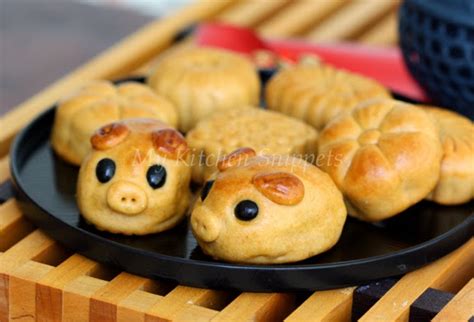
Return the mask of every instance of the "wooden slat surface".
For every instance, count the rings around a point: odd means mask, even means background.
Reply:
[[[49,261],[49,259],[56,256],[56,250],[58,246],[55,241],[52,240],[39,230],[35,230],[29,234],[3,253],[0,258],[0,274],[4,273],[5,274],[9,273],[29,260],[45,261]]]
[[[419,296],[429,287],[447,291],[455,291],[473,276],[474,248],[474,239],[471,239],[468,243],[454,252],[430,265],[413,272],[407,274],[403,277],[362,317],[361,321],[370,321],[379,320],[392,321],[407,320],[410,306],[415,300]]]
[[[371,45],[394,46],[398,41],[398,37],[397,22],[398,16],[396,11],[392,11],[389,15],[369,29],[359,37],[358,36],[357,41]]]
[[[90,306],[90,312],[89,319],[96,321],[113,321],[116,319],[117,311],[117,305],[135,291],[144,287],[150,280],[123,272],[94,293],[91,297]]]
[[[155,305],[150,308],[147,312],[147,317],[150,321],[157,317],[168,320],[177,319],[181,312],[186,311],[192,305],[197,305],[209,308],[212,308],[219,305],[218,304],[221,300],[225,299],[225,294],[221,292],[212,290],[195,288],[183,286],[178,286],[169,293]]]
[[[273,15],[280,10],[284,10],[283,7],[290,1],[288,0],[255,1],[249,0],[243,0],[245,1],[240,1],[220,15],[216,17],[216,21],[224,22],[229,24],[233,24],[245,27],[250,27],[259,24],[264,20]]]
[[[281,320],[289,314],[293,308],[294,302],[294,295],[278,293],[242,293],[216,316],[213,321],[225,322],[236,321],[272,321]]]
[[[450,321],[466,321],[474,316],[474,279],[471,279],[468,284],[465,285],[447,305],[443,308],[439,314],[437,314],[433,321],[435,322]]]
[[[309,321],[321,321],[325,320],[330,321],[350,321],[351,319],[352,299],[354,288],[346,288],[342,289],[317,292],[313,293],[307,300],[287,317],[288,318],[284,320],[288,322]]]
[[[34,229],[32,224],[23,217],[18,205],[15,199],[11,199],[6,202],[0,206],[0,213],[2,214],[0,217],[0,251],[5,251],[11,247]]]
[[[10,320],[32,321],[36,321],[36,283],[54,268],[49,265],[32,261],[28,261],[19,267],[10,275],[9,282],[9,286],[10,290],[9,294],[10,306]]]
[[[35,230],[6,251],[1,254],[0,259],[0,321],[7,321],[9,318],[9,277],[13,271],[31,259],[39,260],[48,258],[57,246],[55,242],[50,239],[39,230]]]
[[[52,270],[37,283],[37,315],[36,317],[38,321],[57,321],[61,320],[63,307],[62,296],[63,298],[63,289],[72,281],[81,276],[90,274],[99,267],[99,264],[80,255],[75,254],[70,257]]]
[[[302,1],[296,1],[282,12],[280,12],[258,27],[258,31],[264,36],[273,37],[291,37],[301,33],[309,28],[318,24],[349,1],[345,0],[318,1],[308,0],[304,0]]]
[[[5,157],[0,158],[0,183],[2,183],[6,181],[10,176],[9,165],[9,157],[7,156],[3,156]]]
[[[64,287],[62,297],[62,320],[67,322],[86,321],[89,319],[91,297],[102,288],[106,286],[108,282],[103,280],[86,275],[82,275],[70,282]]]
[[[145,321],[145,312],[149,311],[161,298],[161,296],[140,290],[136,290],[130,294],[127,298],[121,301],[117,309],[117,321],[121,321],[125,322],[132,321]]]
[[[339,40],[346,40],[351,38],[362,32],[366,28],[379,19],[384,15],[388,13],[397,5],[397,1],[393,0],[378,0],[374,1],[360,0],[354,0],[331,17],[331,19],[319,25],[311,32],[306,35],[309,40],[319,42],[325,42]]]

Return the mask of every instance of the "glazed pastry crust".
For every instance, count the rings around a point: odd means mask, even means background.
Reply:
[[[179,115],[179,129],[184,132],[188,131],[200,120],[212,113],[217,113],[222,110],[237,109],[247,105],[258,105],[260,93],[260,82],[254,66],[245,58],[237,54],[222,50],[207,48],[194,48],[166,56],[161,60],[148,78],[148,85],[158,93],[166,97],[178,107]]]
[[[51,138],[52,146],[56,153],[66,161],[78,166],[90,149],[89,139],[95,130],[106,124],[123,119],[129,118],[142,117],[160,120],[174,127],[177,125],[177,114],[173,105],[166,99],[156,94],[145,85],[133,82],[127,82],[116,86],[108,81],[94,81],[81,88],[76,92],[62,100],[57,107]]]
[[[191,215],[191,224],[198,243],[205,253],[217,259],[240,263],[265,264],[286,263],[302,260],[323,252],[334,246],[340,237],[346,217],[346,211],[342,195],[329,176],[313,165],[301,159],[289,156],[285,158],[278,156],[256,156],[248,159],[244,165],[236,166],[215,174],[213,186],[204,201],[198,200]],[[238,220],[234,214],[234,207],[242,200],[252,200],[258,204],[259,212],[257,217],[249,221]],[[263,175],[272,180],[272,177],[280,177],[279,185],[285,185],[290,191],[286,192],[280,186],[278,199],[261,192],[264,187],[258,182]],[[213,229],[218,229],[217,237],[212,241],[208,238]],[[280,203],[281,194],[287,194],[284,199],[292,201]],[[303,188],[304,194],[300,195]]]
[[[265,95],[268,108],[300,119],[320,130],[331,120],[339,114],[351,111],[359,102],[378,97],[390,97],[389,93],[382,85],[371,79],[322,64],[301,64],[283,69],[270,80],[266,88]]]
[[[449,110],[433,107],[426,107],[425,109],[429,114],[433,116],[439,126],[443,152],[443,157],[441,163],[441,171],[440,178],[435,188],[427,198],[428,199],[444,205],[452,205],[465,203],[474,198],[474,126],[472,121],[465,117]]]
[[[319,141],[320,167],[330,175],[344,195],[350,215],[366,221],[378,221],[396,215],[426,197],[435,186],[439,177],[442,152],[437,127],[433,118],[421,108],[397,101],[390,100],[377,100],[363,103],[349,114],[342,115],[330,122],[320,135]]]
[[[77,185],[77,204],[82,216],[100,230],[128,235],[142,235],[159,232],[172,228],[184,218],[190,202],[191,194],[189,187],[191,172],[189,165],[189,153],[184,152],[188,147],[182,135],[180,142],[176,139],[165,146],[161,144],[157,147],[157,140],[153,140],[153,134],[169,136],[168,131],[172,131],[179,137],[177,130],[172,129],[166,124],[151,119],[128,119],[115,124],[126,125],[128,132],[125,136],[119,135],[124,132],[112,133],[112,137],[106,137],[102,140],[111,142],[106,149],[93,149],[86,157],[81,165]],[[136,197],[136,202],[145,204],[142,210],[131,213],[120,211],[111,204],[121,198],[120,193],[131,193]],[[166,170],[166,181],[162,187],[154,189],[147,183],[147,172],[151,166],[157,164],[163,166]],[[115,173],[110,181],[103,183],[99,182],[96,173],[97,163],[105,158],[113,160],[116,166]],[[161,154],[160,147],[166,147],[167,154]],[[119,140],[114,139],[118,134]],[[97,132],[94,136],[101,135]],[[172,156],[169,151],[174,151]]]
[[[298,120],[276,112],[253,107],[246,107],[241,109],[224,111],[213,115],[197,124],[195,128],[188,133],[186,137],[193,155],[192,159],[193,167],[193,181],[200,183],[204,182],[216,169],[217,160],[237,149],[243,147],[250,147],[260,154],[296,155],[307,158],[311,163],[316,156],[317,131],[310,126]]]

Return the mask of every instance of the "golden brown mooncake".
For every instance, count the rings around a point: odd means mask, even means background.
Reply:
[[[129,235],[141,235],[160,232],[176,225],[185,215],[191,196],[189,187],[191,172],[189,165],[189,149],[184,138],[178,131],[159,121],[150,119],[129,119],[109,124],[97,130],[91,138],[92,149],[81,165],[77,185],[77,203],[80,211],[86,220],[101,230]]]
[[[116,85],[108,81],[95,81],[84,86],[71,95],[66,97],[59,103],[57,108],[51,137],[52,147],[59,156],[72,164],[79,165],[91,148],[89,140],[94,131],[106,124],[123,119],[138,117],[157,119],[175,127],[177,123],[177,114],[173,105],[166,99],[156,94],[145,85],[134,82],[128,82]]]
[[[282,158],[278,156],[256,156],[253,150],[247,148],[234,152],[219,163],[219,169],[206,184],[192,211],[191,218],[191,225],[199,245],[205,253],[217,259],[232,262],[258,264],[286,263],[302,260],[323,252],[335,245],[339,238],[347,215],[342,195],[330,177],[315,166],[299,158],[292,157]],[[244,158],[247,162],[240,162]]]
[[[247,105],[258,105],[260,93],[260,81],[255,68],[250,61],[238,54],[219,49],[205,48],[192,48],[165,56],[151,73],[148,79],[148,85],[161,95],[165,96],[177,106],[179,114],[179,129],[184,132],[189,131],[198,121],[211,114],[230,109],[237,109]]]
[[[439,180],[435,188],[427,198],[441,204],[448,205],[462,204],[468,202],[474,198],[474,126],[472,121],[465,117],[452,111],[434,107],[426,107],[426,111],[433,116],[439,126],[441,143],[442,143],[443,155],[441,163],[441,171]]]
[[[204,182],[216,169],[217,160],[238,148],[249,147],[262,154],[297,155],[307,159],[316,158],[317,130],[301,121],[276,112],[253,107],[248,107],[239,109],[228,110],[217,113],[198,123],[186,136],[193,155],[193,181],[200,183]]]
[[[380,84],[374,80],[326,65],[317,63],[306,64],[302,63],[290,67],[281,69],[275,76],[271,78],[266,88],[265,95],[268,108],[301,119],[319,130],[323,128],[328,122],[338,115],[344,112],[350,112],[357,104],[366,100],[378,97],[390,97],[389,92]]]
[[[439,178],[442,152],[437,126],[433,118],[421,108],[391,99],[364,102],[350,113],[342,115],[330,122],[320,134],[318,147],[320,167],[330,175],[344,195],[349,214],[366,221],[379,221],[397,214],[423,199],[433,190]]]

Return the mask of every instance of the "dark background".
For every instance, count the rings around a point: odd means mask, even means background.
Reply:
[[[97,6],[69,1],[51,0],[0,0],[0,116],[61,77],[129,34],[154,19],[133,11],[114,7]]]

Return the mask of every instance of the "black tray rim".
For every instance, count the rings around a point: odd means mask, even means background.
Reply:
[[[322,290],[337,287],[346,287],[383,278],[400,275],[414,270],[444,256],[468,241],[474,234],[474,212],[470,215],[460,224],[448,231],[434,238],[416,245],[388,254],[369,257],[360,259],[323,264],[289,264],[267,265],[249,265],[181,258],[133,247],[111,240],[79,227],[72,226],[50,213],[28,195],[21,178],[19,165],[23,142],[30,136],[34,126],[55,113],[56,106],[52,106],[33,119],[29,124],[20,131],[15,138],[10,151],[10,161],[11,178],[19,196],[20,206],[24,207],[23,201],[37,209],[40,214],[33,214],[28,211],[23,214],[51,237],[68,247],[94,260],[118,266],[125,271],[151,278],[161,278],[175,280],[182,284],[196,287],[234,289],[241,291],[266,292],[271,291],[283,291]],[[144,274],[120,260],[110,259],[99,254],[97,250],[83,249],[67,238],[62,238],[55,234],[58,230],[67,231],[75,236],[85,236],[87,242],[108,245],[113,248],[114,252],[125,252],[129,255],[144,257],[157,263],[168,265],[172,271],[190,272],[195,269],[219,270],[221,274],[232,273],[262,273],[275,272],[288,274],[303,273],[316,274],[327,269],[345,270],[349,276],[357,270],[370,271],[371,278],[357,278],[355,283],[342,282],[336,286],[332,281],[330,287],[325,286],[325,282],[316,278],[316,285],[302,285],[312,283],[307,281],[298,286],[284,285],[272,287],[265,285],[241,286],[237,283],[231,283],[227,286],[215,285],[209,281],[199,281],[194,278],[186,278],[177,273],[173,277],[166,274]],[[413,258],[410,265],[394,265],[400,256],[409,256]],[[378,270],[370,269],[369,266],[379,263]],[[179,265],[186,265],[185,269]],[[288,276],[291,280],[296,278]]]

